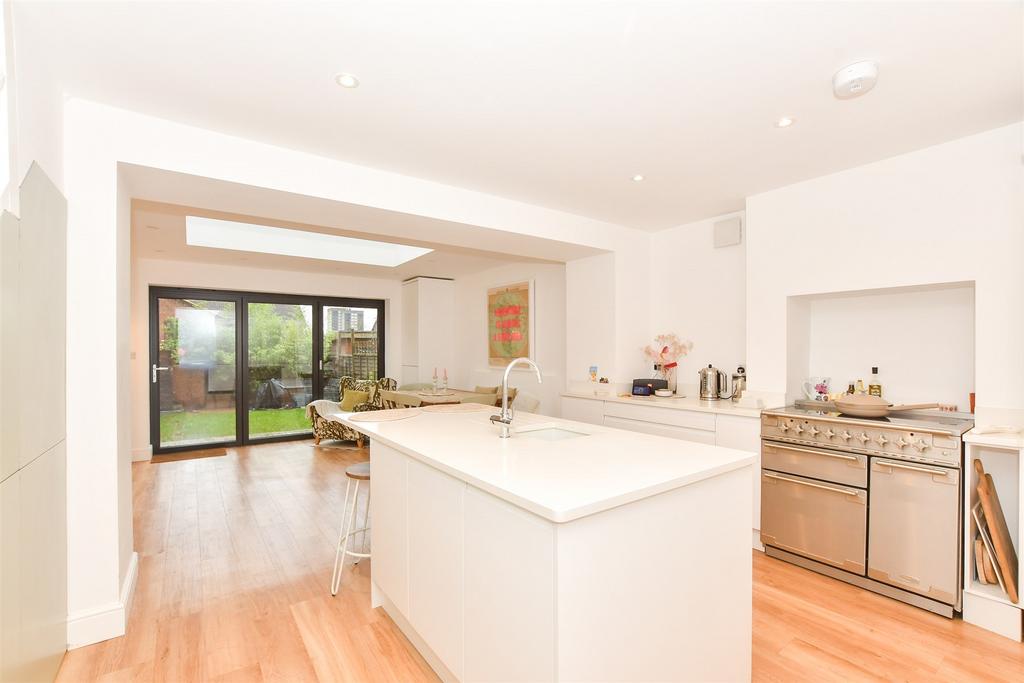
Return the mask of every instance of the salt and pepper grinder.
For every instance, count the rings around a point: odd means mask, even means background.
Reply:
[[[443,367],[442,390],[443,393],[447,393],[448,387],[448,380],[447,369]]]
[[[437,369],[435,365],[432,379],[433,389],[433,393],[436,394],[438,393],[438,387],[439,383]]]

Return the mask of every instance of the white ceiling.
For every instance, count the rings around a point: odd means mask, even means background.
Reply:
[[[40,44],[69,93],[200,126],[643,229],[659,229],[742,208],[745,196],[1013,122],[1022,118],[1022,4],[1018,2],[522,2],[518,1],[298,3],[15,3],[15,29]],[[863,98],[842,102],[832,97],[830,78],[839,67],[862,58],[880,62],[879,85]],[[340,71],[356,73],[363,85],[352,91],[336,86],[332,77]],[[772,126],[780,115],[794,116],[797,124],[785,130]],[[647,176],[642,184],[629,180],[637,172]]]

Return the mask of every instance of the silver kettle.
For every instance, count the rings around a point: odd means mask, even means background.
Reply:
[[[699,400],[718,400],[722,397],[728,398],[730,394],[728,387],[728,376],[710,364],[706,368],[702,368],[698,373],[699,377]]]

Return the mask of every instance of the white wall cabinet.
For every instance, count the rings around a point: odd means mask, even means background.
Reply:
[[[54,679],[67,646],[67,504],[65,426],[66,202],[40,168],[33,164],[19,190],[20,220],[5,212],[0,218],[0,280],[3,286],[0,301],[0,681],[42,681]]]

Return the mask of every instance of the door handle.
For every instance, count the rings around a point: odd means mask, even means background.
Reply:
[[[170,370],[170,367],[164,367],[158,366],[154,363],[152,366],[152,383],[156,384],[157,380],[157,371],[165,371]]]
[[[917,466],[891,462],[889,461],[879,460],[875,462],[879,465],[891,468],[926,473],[934,475],[948,476],[949,471],[945,469]]]
[[[859,491],[825,485],[782,476],[767,472],[762,472],[763,476],[769,478],[783,481],[808,487],[816,488],[855,497],[859,495]]]
[[[812,455],[829,457],[837,459],[852,461],[857,461],[859,460],[857,456],[843,454],[820,450],[801,449],[787,446],[783,446],[772,444],[770,447],[777,450],[808,454]]]

